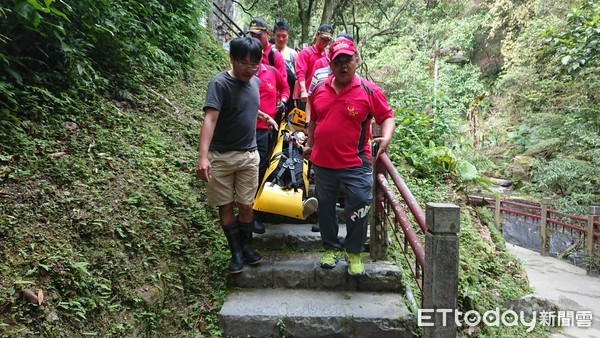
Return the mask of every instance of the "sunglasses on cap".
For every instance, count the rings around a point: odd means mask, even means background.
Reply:
[[[331,41],[333,37],[328,33],[324,32],[325,33],[321,33],[317,34],[323,39],[325,39]]]

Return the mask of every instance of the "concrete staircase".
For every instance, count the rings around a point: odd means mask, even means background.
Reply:
[[[320,268],[318,262],[321,256],[321,242],[319,233],[310,232],[310,224],[266,224],[267,232],[263,235],[255,235],[254,246],[263,256],[263,262],[255,267],[247,266],[243,272],[230,278],[230,292],[219,314],[220,325],[226,337],[414,337],[415,323],[404,303],[401,271],[394,263],[381,261],[372,262],[367,252],[363,254],[366,272],[364,276],[348,276],[346,262],[342,259],[334,269],[326,270]],[[340,224],[340,235],[346,235],[345,226]]]

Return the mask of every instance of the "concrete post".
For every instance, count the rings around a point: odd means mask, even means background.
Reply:
[[[551,198],[543,197],[541,204],[541,212],[540,233],[541,243],[540,254],[543,256],[549,256],[549,250],[548,235],[547,222],[548,210],[551,204]]]
[[[386,226],[381,218],[382,208],[379,202],[384,200],[384,194],[382,190],[378,188],[377,177],[379,173],[385,173],[384,166],[378,162],[373,162],[373,193],[373,201],[371,205],[370,220],[370,242],[369,248],[371,258],[375,260],[383,260],[387,259],[388,241]],[[382,131],[380,125],[372,124],[372,131],[373,139],[382,135]],[[373,158],[377,154],[373,153]],[[376,150],[374,147],[372,151]]]
[[[495,200],[494,217],[495,224],[496,228],[500,230],[502,233],[503,228],[502,224],[500,220],[501,206],[501,200],[498,196]]]
[[[587,227],[586,241],[585,246],[585,251],[588,258],[592,264],[587,264],[586,269],[587,275],[598,276],[600,272],[600,267],[592,263],[597,263],[600,259],[600,246],[598,242],[594,237],[594,222],[597,216],[600,215],[600,206],[590,206],[589,211]]]
[[[426,208],[426,223],[429,231],[425,234],[425,263],[423,281],[423,314],[431,317],[421,317],[421,323],[424,327],[424,338],[445,338],[457,336],[457,328],[454,318],[457,305],[459,257],[459,240],[457,235],[460,229],[460,208],[454,204],[440,203],[427,203]]]

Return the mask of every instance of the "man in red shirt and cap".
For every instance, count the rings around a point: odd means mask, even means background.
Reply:
[[[257,38],[263,44],[263,51],[262,64],[275,67],[283,77],[287,85],[287,72],[284,59],[280,52],[269,42],[269,31],[266,22],[260,18],[256,18],[251,21],[247,32],[249,33],[251,37]]]
[[[372,117],[381,126],[382,136],[374,139],[380,146],[376,156],[385,151],[391,140],[395,126],[393,112],[380,88],[374,84],[356,75],[356,70],[359,62],[354,43],[347,39],[340,39],[332,44],[329,53],[330,64],[333,74],[325,81],[317,85],[309,100],[311,115],[308,131],[308,142],[304,149],[303,155],[311,160],[316,180],[316,193],[319,199],[318,217],[323,245],[326,251],[320,261],[320,267],[330,269],[335,267],[344,249],[350,275],[361,275],[365,273],[360,255],[367,237],[368,216],[372,197],[373,174],[371,161],[370,134]],[[338,238],[338,222],[335,208],[340,184],[345,187],[347,196],[344,211],[347,229],[347,234],[342,244]]]
[[[296,60],[296,75],[299,87],[299,101],[297,105],[300,109],[305,110],[304,106],[308,100],[308,86],[312,79],[314,71],[314,63],[319,59],[326,55],[326,48],[333,38],[334,28],[328,24],[322,24],[318,29],[315,35],[315,43],[312,45],[300,51]]]

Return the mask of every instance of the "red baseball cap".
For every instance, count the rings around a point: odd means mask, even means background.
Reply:
[[[356,49],[354,43],[348,39],[342,38],[335,41],[330,47],[329,56],[329,60],[334,60],[337,56],[341,54],[350,55],[356,55]]]

